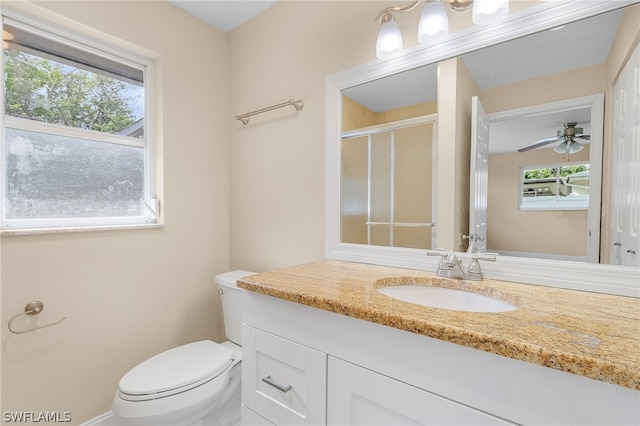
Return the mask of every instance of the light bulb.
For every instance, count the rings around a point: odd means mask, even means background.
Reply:
[[[403,44],[401,32],[392,15],[388,14],[385,18],[378,34],[376,46],[376,56],[381,59],[387,59],[394,56],[403,49]]]
[[[420,43],[425,44],[438,42],[448,34],[448,16],[444,5],[439,1],[431,1],[426,3],[420,17],[418,28],[418,39]]]

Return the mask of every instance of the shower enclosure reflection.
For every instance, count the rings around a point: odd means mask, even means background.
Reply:
[[[365,97],[359,96],[358,88],[347,89],[342,95],[341,184],[341,242],[347,243],[383,246],[427,249],[433,246],[433,220],[434,214],[433,191],[434,176],[433,155],[437,133],[437,106],[434,98],[436,81],[432,68],[412,71],[427,76],[425,82],[433,88],[414,100],[411,106],[381,111]],[[406,104],[406,96],[397,93]]]

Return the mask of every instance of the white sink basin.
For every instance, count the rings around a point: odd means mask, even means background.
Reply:
[[[518,309],[518,307],[507,302],[488,296],[471,292],[448,288],[419,285],[398,285],[380,287],[377,291],[383,294],[403,301],[426,306],[444,309],[472,312],[504,312]]]

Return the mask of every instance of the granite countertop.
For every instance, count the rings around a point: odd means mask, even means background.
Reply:
[[[493,280],[467,281],[438,278],[431,272],[330,260],[323,260],[306,264],[259,274],[238,280],[238,286],[251,291],[396,328],[488,352],[580,375],[640,391],[640,299]],[[419,277],[418,284],[455,288],[486,294],[516,305],[520,308],[509,312],[485,313],[457,311],[427,307],[397,300],[376,291],[380,286],[402,284],[402,279],[388,277]]]

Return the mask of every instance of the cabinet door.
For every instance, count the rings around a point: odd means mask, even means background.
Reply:
[[[365,426],[414,425],[505,425],[510,423],[426,391],[330,356],[328,360],[328,372],[327,425],[361,425]]]
[[[311,349],[274,335],[245,325],[243,329],[243,358],[242,403],[259,415],[277,425],[324,425],[326,421],[326,354]]]

